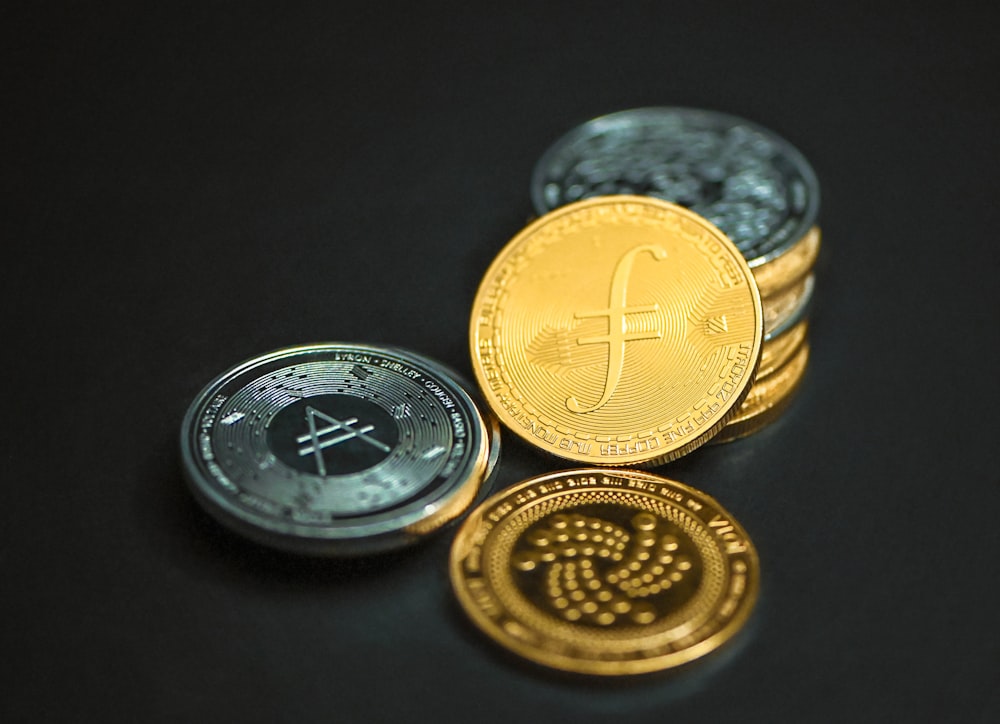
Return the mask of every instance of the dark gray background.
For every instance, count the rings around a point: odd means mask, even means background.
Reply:
[[[482,12],[463,5],[413,4],[405,14],[364,4],[171,3],[159,8],[74,3],[1,10],[3,362],[0,716],[6,721],[407,721],[419,718],[461,721],[995,721],[1000,715],[1000,628],[996,619],[998,447],[992,434],[998,395],[997,101],[996,13],[957,3],[816,5],[797,3],[520,3]],[[643,105],[688,105],[740,115],[781,133],[811,159],[822,185],[823,246],[811,332],[813,355],[801,393],[781,422],[745,441],[702,449],[658,471],[711,493],[741,521],[757,543],[763,566],[762,596],[747,633],[723,654],[679,674],[612,683],[559,676],[508,657],[467,624],[450,593],[446,567],[451,531],[405,554],[347,562],[309,561],[272,553],[232,536],[196,507],[180,477],[176,435],[185,407],[211,377],[244,358],[289,344],[328,340],[394,344],[434,357],[468,376],[467,322],[475,287],[494,254],[532,215],[527,188],[535,159],[565,130],[596,115]],[[562,467],[506,435],[498,487]]]

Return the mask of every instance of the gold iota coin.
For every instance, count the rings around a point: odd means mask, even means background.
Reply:
[[[709,653],[731,638],[748,618],[759,588],[759,566],[755,549],[742,527],[710,496],[677,482],[643,472],[596,468],[547,474],[519,484],[483,502],[462,525],[451,550],[450,575],[457,598],[474,623],[497,643],[532,661],[566,671],[613,676],[649,672],[677,666]]]
[[[752,274],[742,255],[721,231],[693,212],[667,202],[640,196],[606,196],[566,205],[535,220],[506,245],[485,274],[474,301],[470,326],[470,342],[474,372],[488,405],[513,433],[548,452],[575,462],[604,465],[651,465],[675,459],[704,443],[722,427],[748,391],[759,359],[763,334],[761,301]]]
[[[758,378],[738,411],[718,435],[712,440],[712,444],[729,442],[753,434],[776,420],[788,407],[804,375],[809,358],[810,350],[808,342],[803,342],[789,361],[766,377]]]
[[[795,244],[779,257],[753,268],[753,274],[763,299],[779,294],[803,279],[813,269],[819,253],[821,236],[819,227],[814,226]]]

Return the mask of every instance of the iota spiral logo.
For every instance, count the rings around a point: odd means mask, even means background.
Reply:
[[[650,600],[680,583],[692,567],[690,559],[679,552],[678,538],[663,529],[667,524],[648,512],[639,512],[630,520],[632,531],[598,517],[558,513],[547,517],[525,535],[512,559],[514,569],[532,575],[542,575],[545,599],[553,612],[568,621],[608,626],[618,621],[644,625],[657,620],[656,608]]]

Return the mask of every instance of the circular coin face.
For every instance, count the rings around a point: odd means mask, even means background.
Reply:
[[[819,186],[813,169],[797,149],[773,132],[743,118],[708,110],[668,107],[630,109],[593,119],[567,133],[550,147],[536,164],[531,183],[531,197],[537,213],[543,214],[562,205],[590,197],[613,194],[640,194],[671,201],[696,211],[724,231],[735,243],[752,267],[779,256],[802,238],[815,222],[819,207]]]
[[[637,471],[590,469],[548,474],[517,485],[485,501],[464,522],[454,542],[450,562],[451,583],[462,606],[481,630],[505,647],[530,660],[558,669],[589,674],[616,675],[643,673],[680,665],[710,652],[732,637],[748,618],[759,588],[759,567],[756,552],[746,532],[712,497],[677,482]]]
[[[181,436],[182,462],[192,492],[205,509],[227,526],[259,542],[293,552],[322,555],[350,555],[388,549],[409,543],[460,515],[474,501],[497,460],[499,439],[494,422],[486,423],[469,396],[448,370],[427,358],[399,349],[332,343],[285,348],[247,361],[215,378],[195,399],[183,420]]]
[[[546,451],[569,460],[600,465],[651,465],[676,458],[704,443],[722,427],[728,414],[737,408],[750,385],[760,356],[763,331],[761,302],[748,265],[726,236],[702,218],[679,206],[648,197],[608,196],[568,205],[541,217],[516,236],[498,255],[484,277],[474,301],[470,333],[473,368],[488,405],[515,434]]]

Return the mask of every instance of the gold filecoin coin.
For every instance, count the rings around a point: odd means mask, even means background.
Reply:
[[[761,300],[752,274],[740,251],[713,224],[683,207],[645,196],[602,196],[561,207],[532,222],[503,248],[487,271],[475,297],[470,324],[472,366],[486,402],[508,428],[533,445],[564,459],[598,465],[655,465],[684,455],[715,435],[748,392],[760,358],[763,332]]]
[[[639,471],[595,468],[547,474],[521,483],[486,500],[465,520],[451,549],[450,574],[455,595],[476,626],[502,646],[534,662],[565,671],[612,676],[650,672],[678,666],[709,653],[730,639],[746,621],[757,597],[760,576],[757,554],[746,532],[711,496],[677,482]]]

